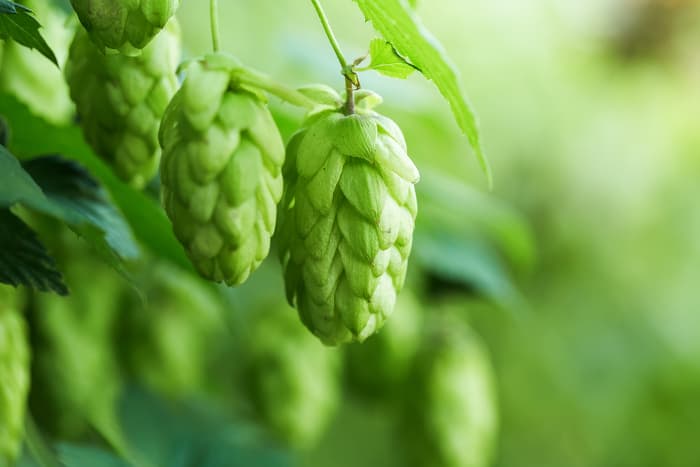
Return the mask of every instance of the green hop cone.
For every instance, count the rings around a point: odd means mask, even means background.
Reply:
[[[27,105],[34,114],[54,124],[60,125],[69,123],[74,111],[67,86],[58,67],[36,50],[32,50],[13,41],[8,40],[4,42],[0,41],[0,92],[11,94]],[[68,15],[47,0],[25,0],[17,2],[31,8],[42,26],[41,33],[50,45],[60,65],[66,60],[73,29],[67,26]]]
[[[13,465],[20,451],[24,430],[24,419],[30,379],[30,352],[24,319],[16,307],[15,292],[8,286],[0,285],[0,466]]]
[[[30,396],[30,404],[40,426],[54,436],[64,439],[78,439],[87,433],[91,424],[104,428],[112,415],[114,402],[121,383],[113,340],[119,307],[118,300],[122,291],[118,278],[113,271],[102,264],[72,256],[63,271],[69,284],[74,284],[71,295],[64,297],[48,294],[36,294],[30,317],[32,323],[34,356],[32,364],[32,373],[34,382]]]
[[[148,269],[149,278],[142,282],[146,298],[145,303],[133,294],[125,303],[120,314],[119,348],[124,366],[131,377],[150,388],[168,397],[179,398],[207,388],[212,378],[209,366],[224,325],[221,319],[221,308],[215,293],[190,274],[165,265]]]
[[[283,189],[281,169],[284,158],[284,146],[278,129],[266,105],[254,91],[238,86],[231,73],[237,65],[224,54],[212,54],[190,65],[182,87],[173,99],[162,121],[160,135],[163,157],[161,168],[162,200],[176,235],[199,273],[207,279],[232,285],[243,283],[269,253],[271,236],[275,228],[277,208]]]
[[[339,402],[339,359],[335,351],[324,346],[303,328],[292,309],[282,302],[254,311],[247,321],[250,327],[247,331],[246,347],[243,353],[243,364],[242,385],[258,417],[280,440],[294,447],[305,448],[313,446],[325,429]]]
[[[403,290],[397,299],[396,309],[391,319],[377,334],[370,337],[364,342],[351,344],[345,348],[346,372],[350,386],[359,393],[372,399],[385,400],[393,400],[404,384],[411,363],[420,343],[423,326],[420,305],[410,290]]]
[[[427,335],[414,361],[404,395],[399,429],[406,455],[405,464],[409,467],[487,467],[490,462],[497,431],[497,410],[493,374],[486,350],[480,340],[461,321],[440,317],[428,325]]]
[[[176,74],[180,52],[179,29],[173,20],[164,31],[137,57],[128,57],[120,55],[102,55],[88,38],[86,32],[80,29],[74,38],[65,71],[72,97],[76,105],[85,138],[97,154],[109,163],[120,178],[138,188],[143,187],[157,171],[160,157],[160,149],[157,137],[160,120],[170,100],[177,90],[178,82]]]
[[[99,51],[116,50],[125,55],[138,55],[168,22],[175,13],[180,4],[180,0],[70,0],[73,7],[86,30]]]
[[[288,185],[283,205],[282,224],[279,235],[288,299],[298,309],[303,323],[327,345],[351,341],[362,341],[379,330],[393,310],[397,295],[404,284],[417,209],[414,185],[419,179],[418,171],[406,152],[406,144],[400,129],[392,120],[370,109],[381,100],[375,93],[361,93],[358,97],[356,114],[345,115],[336,108],[321,110],[308,118],[304,128],[293,137],[288,146],[285,174]]]

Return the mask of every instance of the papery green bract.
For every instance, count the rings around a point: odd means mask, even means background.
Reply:
[[[78,113],[85,138],[99,156],[108,162],[120,178],[138,188],[144,186],[156,173],[160,157],[160,149],[157,137],[160,120],[178,85],[176,73],[180,54],[179,29],[173,20],[168,26],[137,58],[120,55],[104,55],[96,48],[82,28],[77,32],[70,49],[70,53],[65,72]]]
[[[257,268],[269,252],[271,236],[275,228],[277,209],[283,187],[281,168],[284,158],[284,146],[278,129],[269,111],[258,95],[237,86],[232,76],[233,62],[224,54],[213,54],[189,65],[187,78],[169,106],[161,126],[160,138],[163,154],[161,169],[162,199],[176,236],[184,246],[190,259],[203,277],[232,285],[240,284]]]
[[[28,106],[33,113],[52,123],[61,125],[69,123],[74,111],[67,86],[58,67],[36,50],[32,50],[13,41],[0,41],[0,91],[12,94]],[[63,64],[67,56],[73,28],[67,26],[68,15],[56,7],[48,0],[24,0],[18,2],[32,9],[38,20],[42,25],[41,34],[45,37],[55,54],[59,64]]]
[[[486,350],[478,337],[458,320],[442,320],[428,325],[429,330],[416,358],[403,394],[403,404],[399,427],[405,454],[404,465],[410,467],[489,467],[497,431],[498,421],[493,373]]]
[[[398,126],[392,120],[358,104],[357,113],[348,116],[335,109],[322,111],[311,116],[302,130],[293,137],[287,151],[288,165],[285,175],[288,185],[284,203],[283,224],[280,231],[281,250],[288,300],[298,309],[303,323],[327,345],[351,341],[362,341],[379,330],[393,310],[397,295],[404,283],[411,246],[417,207],[414,185],[419,179],[419,172],[407,154],[405,140]],[[375,103],[379,97],[373,94],[362,94],[363,101]]]
[[[30,377],[30,352],[25,322],[22,316],[16,307],[15,292],[8,286],[0,285],[0,466],[13,465],[20,451],[23,439],[25,417]]]
[[[277,438],[289,445],[299,448],[310,448],[321,436],[336,408],[340,399],[339,376],[339,356],[335,351],[324,346],[302,326],[293,310],[283,302],[250,313],[246,335],[246,347],[243,353],[243,370],[241,383],[257,415]]]
[[[98,49],[103,52],[107,49],[117,50],[123,54],[130,55],[138,55],[168,22],[175,13],[180,4],[180,0],[70,0],[80,20]]]

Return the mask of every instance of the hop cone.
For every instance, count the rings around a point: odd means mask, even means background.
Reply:
[[[339,398],[338,359],[334,351],[325,347],[303,328],[292,309],[282,302],[257,311],[250,317],[247,344],[244,354],[243,384],[255,411],[259,417],[279,439],[293,446],[303,448],[312,446],[323,432],[338,403]]]
[[[70,0],[81,22],[99,51],[103,52],[107,49],[117,50],[126,55],[138,55],[168,22],[175,13],[180,4],[180,0]]]
[[[32,112],[50,122],[58,125],[68,123],[73,113],[73,107],[66,84],[59,69],[50,61],[37,51],[8,40],[0,43],[0,92],[10,93],[27,105]],[[72,30],[66,26],[68,16],[48,0],[26,0],[18,2],[32,9],[42,26],[41,32],[53,50],[59,63],[63,64],[67,56]]]
[[[23,437],[24,416],[26,409],[26,401],[29,389],[29,364],[30,354],[24,321],[14,303],[14,291],[6,286],[0,285],[0,466],[13,464],[19,453]]]
[[[476,336],[463,326],[461,322],[442,319],[430,328],[411,370],[404,397],[400,431],[403,436],[402,446],[406,447],[406,465],[410,467],[485,467],[489,465],[497,428],[497,413],[492,372],[486,351]]]
[[[346,347],[346,371],[351,387],[360,393],[371,398],[388,399],[394,398],[404,383],[414,356],[418,348],[422,334],[422,319],[420,307],[418,301],[409,290],[404,290],[398,297],[396,309],[392,318],[379,333],[370,337],[364,343],[355,343]]]
[[[161,266],[149,270],[149,278],[142,282],[147,299],[145,308],[142,300],[135,296],[122,309],[120,316],[119,348],[123,362],[131,377],[164,395],[175,397],[180,397],[208,387],[212,377],[208,367],[220,332],[224,327],[221,320],[219,303],[212,291],[190,275],[171,267]]]
[[[393,310],[397,295],[404,283],[417,209],[414,185],[419,179],[418,171],[407,154],[405,141],[399,128],[393,121],[373,111],[367,105],[351,115],[345,115],[336,109],[322,111],[310,117],[305,126],[290,142],[287,153],[288,188],[285,196],[283,222],[280,234],[282,256],[288,299],[297,307],[303,323],[325,343],[331,345],[349,341],[362,341],[379,330]],[[361,102],[377,101],[378,96],[370,95]]]
[[[281,167],[284,157],[284,149],[280,134],[266,106],[256,94],[237,86],[230,73],[235,64],[225,55],[215,54],[189,66],[187,78],[169,106],[161,124],[160,140],[163,151],[163,162],[161,167],[162,199],[177,238],[183,244],[190,259],[202,276],[217,282],[223,281],[230,285],[241,284],[269,253],[271,235],[275,228],[277,208],[283,189]]]
[[[102,55],[89,39],[85,31],[80,29],[73,40],[66,68],[66,79],[70,87],[71,95],[76,105],[85,138],[99,156],[106,160],[113,168],[119,177],[137,187],[142,187],[157,171],[160,155],[157,134],[160,120],[171,98],[177,89],[178,81],[175,73],[179,58],[179,31],[174,20],[138,57],[128,57],[120,55]]]
[[[91,422],[100,425],[112,415],[112,405],[120,384],[117,362],[112,339],[119,305],[118,300],[121,293],[120,285],[114,273],[101,264],[73,257],[64,270],[69,283],[77,285],[68,297],[37,293],[32,314],[34,347],[35,351],[32,367],[34,381],[30,401],[34,413],[42,427],[55,436],[64,439],[78,439],[86,433]]]

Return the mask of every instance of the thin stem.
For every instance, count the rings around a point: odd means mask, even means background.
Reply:
[[[338,42],[332,30],[327,17],[320,3],[320,0],[311,0],[330,43],[337,57],[343,71],[344,73],[348,66],[347,62],[341,50]]]
[[[262,73],[248,69],[237,71],[234,78],[241,84],[253,86],[268,92],[291,104],[312,110],[317,104],[303,94],[280,83],[275,81],[270,77]]]
[[[210,0],[210,23],[212,39],[213,51],[217,53],[220,49],[220,38],[218,22],[218,0]]]

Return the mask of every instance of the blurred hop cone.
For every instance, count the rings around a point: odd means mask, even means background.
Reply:
[[[180,55],[179,29],[174,19],[143,51],[139,57],[129,57],[121,55],[103,55],[89,39],[85,30],[79,28],[72,43],[65,71],[72,98],[75,103],[85,138],[97,154],[107,162],[121,179],[137,188],[143,187],[157,172],[161,152],[157,138],[160,121],[170,100],[177,90],[178,83],[176,72]]]
[[[428,324],[427,334],[416,357],[405,388],[399,428],[406,456],[406,467],[487,467],[490,463],[493,447],[497,432],[497,413],[493,375],[486,349],[478,338],[464,324],[453,317],[439,316]]]
[[[24,418],[26,410],[30,379],[30,351],[24,319],[20,313],[18,301],[16,297],[17,293],[10,287],[0,284],[0,466],[13,465],[20,451],[24,430]]]
[[[339,402],[339,357],[335,351],[324,346],[302,326],[293,310],[284,303],[277,304],[254,311],[250,319],[243,359],[242,384],[257,415],[277,438],[289,445],[298,448],[308,448],[313,446],[323,433]]]
[[[317,87],[309,93],[311,97],[337,103],[320,107],[307,118],[303,129],[294,135],[288,146],[285,170],[286,189],[279,237],[288,299],[298,310],[303,323],[327,345],[364,340],[379,330],[394,309],[397,295],[404,283],[411,246],[417,207],[414,185],[419,179],[418,171],[406,152],[406,144],[401,131],[393,121],[371,109],[382,100],[376,94],[365,92],[357,94],[356,114],[344,115],[340,109],[340,98],[329,89],[324,99]]]
[[[73,104],[70,99],[68,88],[58,67],[36,50],[33,50],[8,40],[0,43],[0,92],[11,94],[28,106],[33,113],[51,123],[58,125],[68,124],[73,114]],[[35,14],[42,26],[41,33],[54,52],[60,65],[65,62],[73,29],[67,26],[67,14],[57,8],[48,0],[24,0],[18,2],[30,8]]]
[[[370,337],[363,343],[355,343],[345,347],[345,368],[350,387],[362,395],[377,401],[393,401],[401,390],[420,342],[423,329],[422,316],[419,303],[410,290],[406,289],[399,294],[395,311],[391,319],[377,334]]]
[[[71,0],[72,5],[84,27],[88,32],[90,38],[101,53],[118,51],[125,55],[138,55],[168,22],[174,15],[180,4],[180,0]]]
[[[276,221],[277,207],[283,188],[281,169],[284,158],[284,146],[278,129],[262,98],[249,89],[240,87],[231,75],[237,65],[233,59],[223,54],[211,54],[201,60],[191,63],[187,69],[187,77],[166,111],[160,130],[160,142],[163,149],[163,159],[161,167],[162,199],[176,236],[184,246],[189,258],[202,276],[210,280],[235,285],[243,283],[268,255]]]

